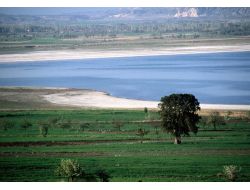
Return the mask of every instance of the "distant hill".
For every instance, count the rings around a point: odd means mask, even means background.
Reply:
[[[128,20],[133,19],[139,20],[148,19],[152,20],[162,18],[162,19],[177,18],[250,18],[250,8],[240,8],[235,8],[0,8],[1,18],[3,15],[14,15],[12,16],[21,15],[26,15],[37,16],[37,19],[41,18],[41,16],[45,16],[60,15],[62,19],[70,19],[74,18],[83,19],[93,19],[91,20],[100,19],[124,19]],[[47,17],[43,17],[46,19]]]

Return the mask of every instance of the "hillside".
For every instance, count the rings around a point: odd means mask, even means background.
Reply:
[[[32,21],[49,21],[53,20],[70,21],[102,20],[111,19],[118,20],[122,19],[131,20],[153,20],[157,19],[186,18],[207,18],[205,19],[214,18],[226,19],[245,18],[250,18],[250,8],[0,8],[0,23],[14,23],[19,21],[19,17],[23,20]]]

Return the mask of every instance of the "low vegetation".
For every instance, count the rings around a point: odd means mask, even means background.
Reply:
[[[55,171],[56,175],[64,177],[68,179],[68,181],[74,182],[72,181],[76,180],[74,179],[80,176],[83,172],[79,164],[76,160],[68,159],[62,159],[60,163],[58,167],[57,167]]]
[[[229,180],[230,181],[235,181],[239,176],[239,172],[240,174],[241,168],[239,166],[233,165],[226,165],[228,166],[224,166],[223,175],[224,173],[225,178]]]

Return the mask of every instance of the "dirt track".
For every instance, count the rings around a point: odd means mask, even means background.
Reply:
[[[118,140],[102,140],[84,141],[60,141],[54,142],[48,141],[28,142],[2,142],[0,143],[0,147],[7,147],[20,146],[24,147],[35,146],[57,146],[74,145],[86,145],[90,144],[105,143],[130,142],[140,142],[140,139],[127,139],[123,140],[122,139]],[[146,141],[150,139],[143,139]]]
[[[83,157],[102,156],[106,156],[108,155],[103,153],[97,152],[99,153],[93,152],[17,152],[19,153],[13,152],[2,152],[1,154],[0,152],[0,157]]]

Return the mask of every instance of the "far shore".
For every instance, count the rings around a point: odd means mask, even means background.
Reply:
[[[66,50],[44,51],[37,51],[26,53],[0,54],[0,63],[7,63],[27,61],[42,61],[65,60],[82,59],[105,58],[127,57],[144,56],[170,55],[187,54],[207,53],[232,52],[250,51],[250,45],[224,45],[222,46],[218,45],[216,46],[198,46],[180,47],[164,48],[140,49],[118,50],[95,50],[91,51],[85,50]]]
[[[115,97],[107,93],[93,90],[89,89],[80,89],[45,87],[14,87],[11,86],[7,87],[0,87],[0,101],[3,104],[0,110],[11,109],[41,109],[47,108],[51,109],[64,108],[68,108],[72,109],[76,108],[93,109],[143,109],[146,107],[150,109],[158,109],[158,104],[161,102],[155,101],[150,101],[131,99]],[[213,104],[200,104],[201,110],[218,110],[225,111],[229,110],[236,111],[250,111],[250,105],[235,105]]]
[[[80,91],[82,90],[72,90],[67,92],[61,93],[56,93],[42,96],[44,99],[50,102],[55,104],[72,106],[90,108],[111,108],[134,109],[141,109],[146,107],[152,109],[157,109],[160,102],[156,101],[149,101],[121,98],[115,97],[103,92],[88,90]],[[216,110],[250,110],[250,105],[234,105],[214,104],[201,104],[201,109]]]

